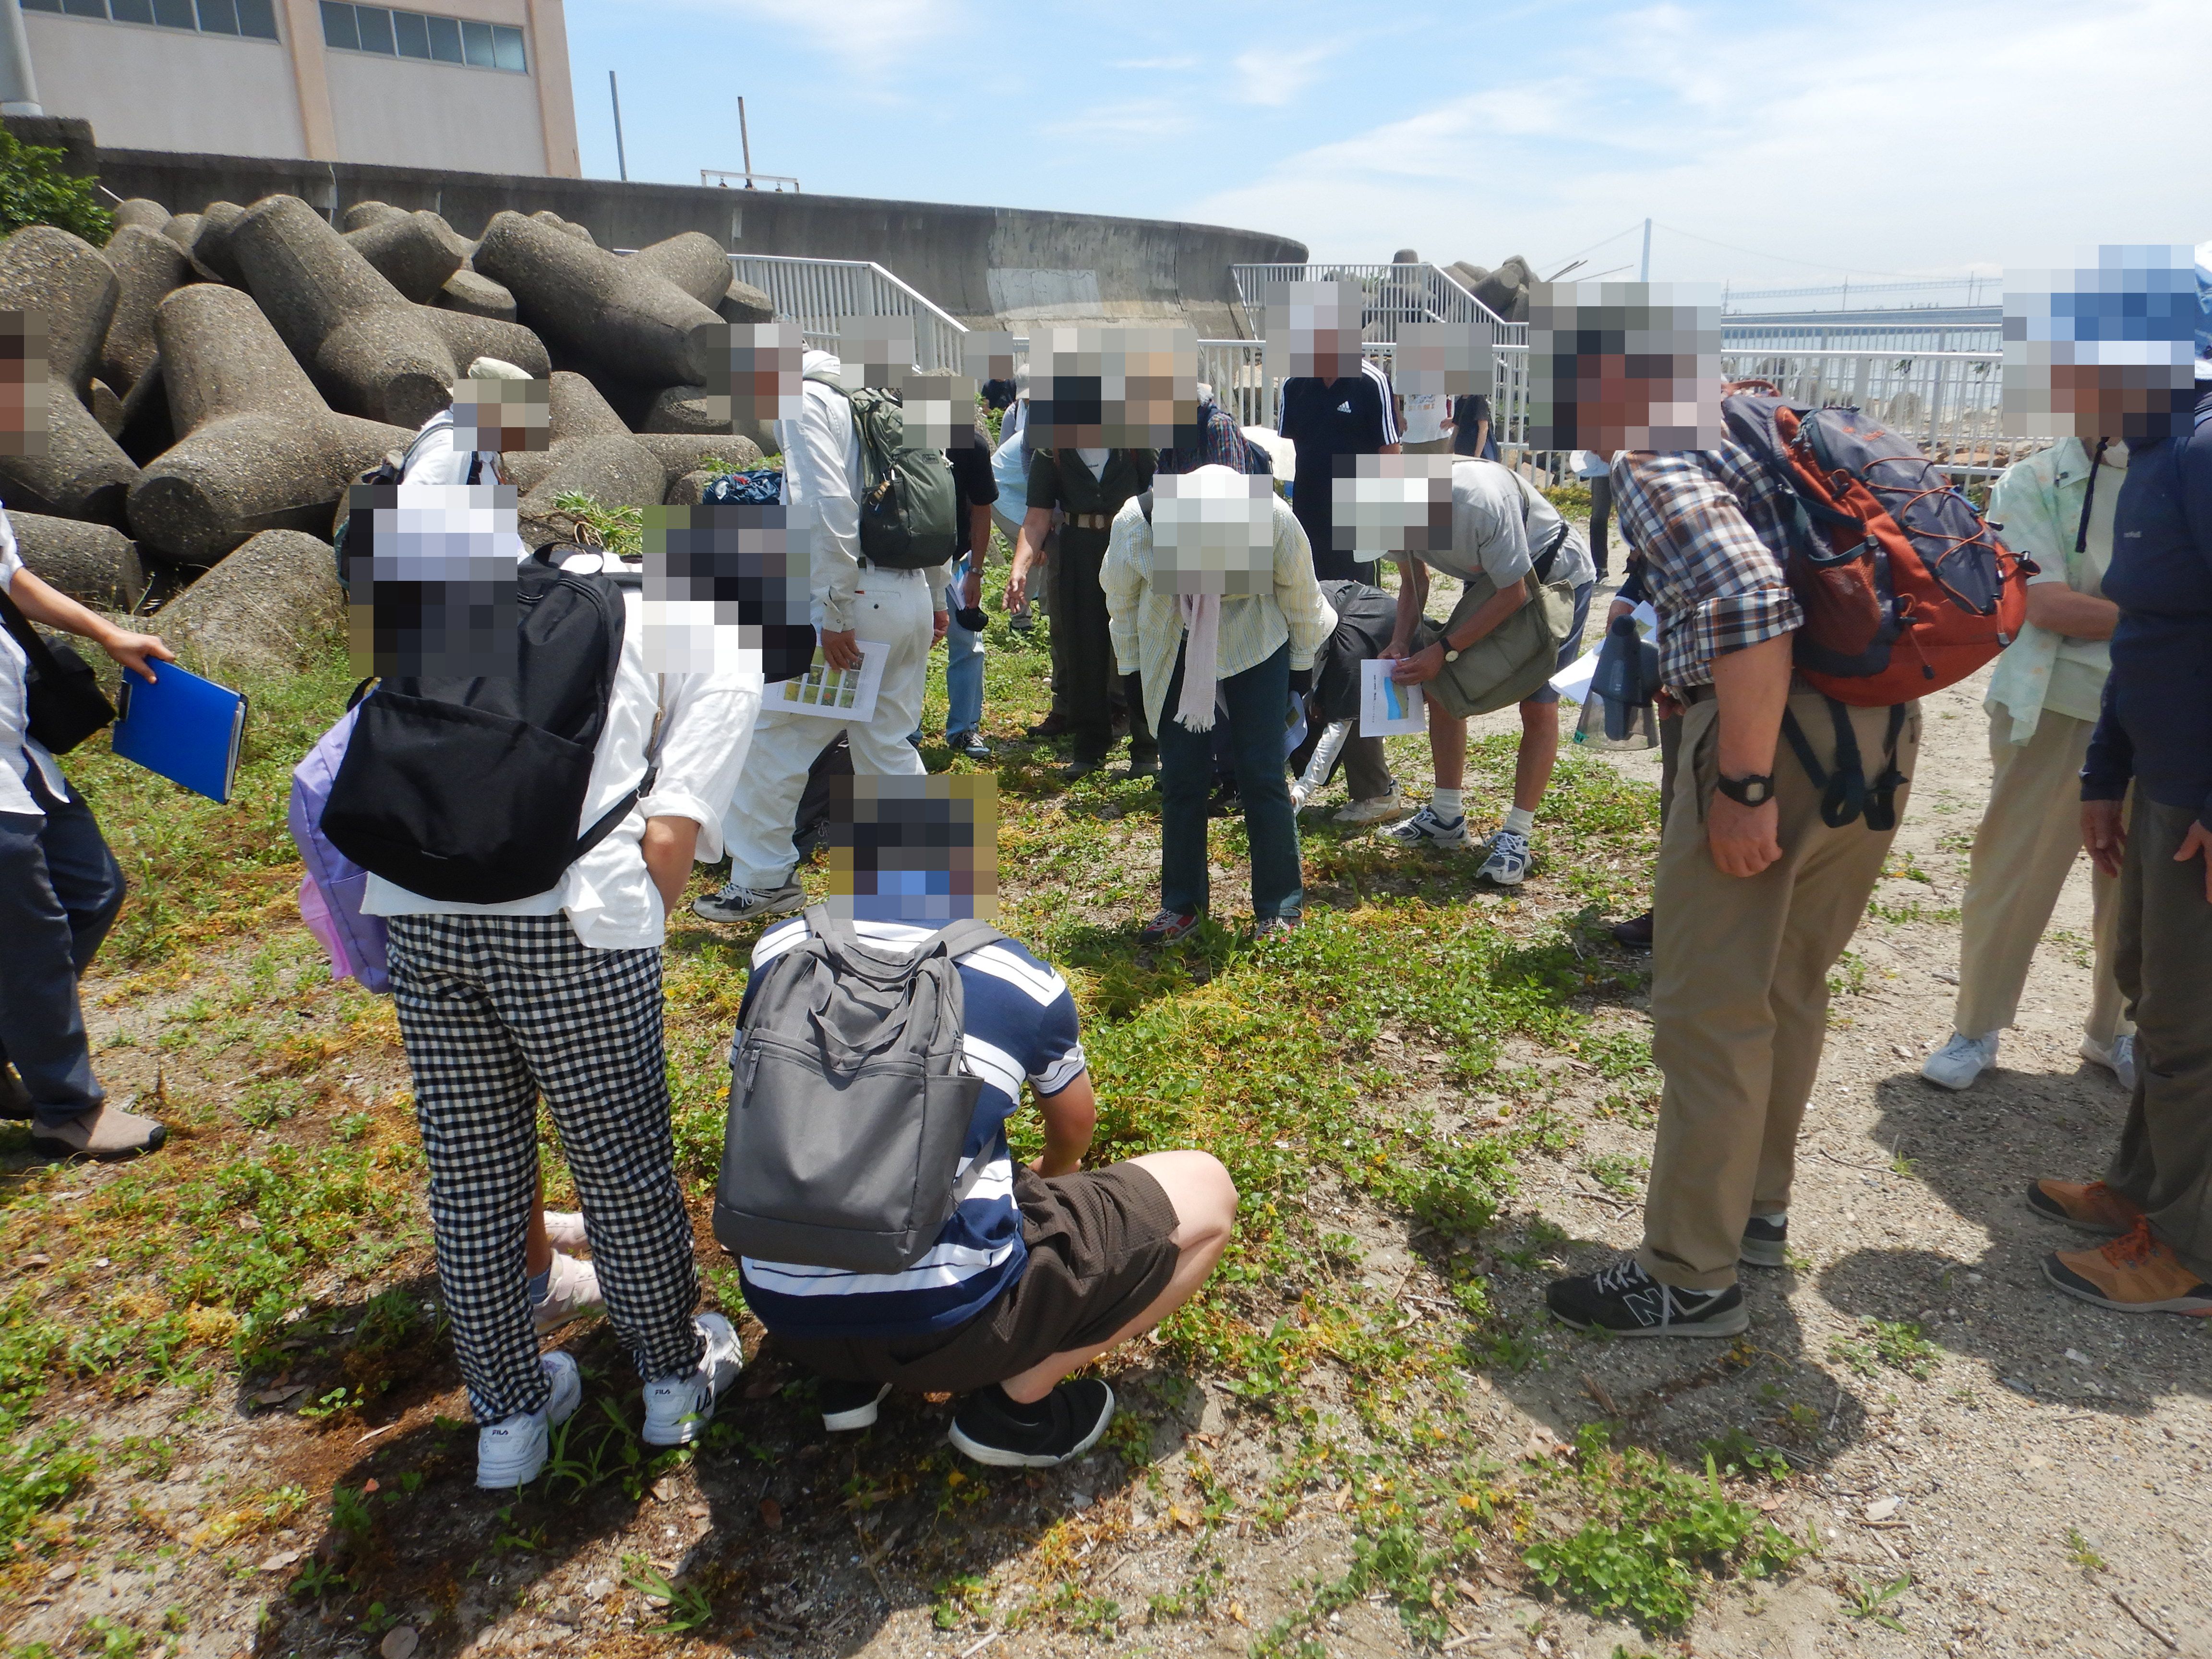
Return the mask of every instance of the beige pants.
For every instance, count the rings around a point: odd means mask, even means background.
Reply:
[[[2081,851],[2079,775],[2094,723],[2045,711],[2026,744],[2012,743],[2010,714],[1992,710],[1990,739],[1994,774],[1988,804],[1975,838],[1963,911],[1960,988],[1954,1022],[1956,1031],[1978,1038],[2013,1025],[2031,962],[2066,879]],[[2085,1034],[2100,1044],[2134,1028],[2125,1018],[2113,971],[2116,882],[2092,868],[2094,984]]]
[[[1706,812],[1717,773],[1717,704],[1707,698],[1685,711],[1674,799],[1663,831],[1655,890],[1654,1053],[1665,1077],[1639,1260],[1654,1279],[1684,1290],[1717,1290],[1735,1282],[1741,1233],[1750,1214],[1788,1208],[1798,1132],[1822,1054],[1829,995],[1826,978],[1863,917],[1894,833],[1872,831],[1861,821],[1832,830],[1820,820],[1817,793],[1790,748],[1779,746],[1775,769],[1781,860],[1751,878],[1726,876],[1713,865],[1705,837]],[[1822,697],[1798,695],[1788,705],[1824,769],[1833,766],[1833,721]],[[1867,777],[1881,771],[1889,711],[1869,708],[1850,712]],[[1911,704],[1897,744],[1897,767],[1909,777],[1915,764],[1922,720]],[[1894,803],[1901,819],[1908,789],[1899,788]]]

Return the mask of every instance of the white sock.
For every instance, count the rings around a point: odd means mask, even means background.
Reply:
[[[1515,806],[1507,811],[1501,827],[1504,830],[1526,838],[1533,830],[1534,813]]]
[[[1430,804],[1431,811],[1437,817],[1447,823],[1459,819],[1463,816],[1462,790],[1456,787],[1449,789],[1439,787],[1433,789]]]

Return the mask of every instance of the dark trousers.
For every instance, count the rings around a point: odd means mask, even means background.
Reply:
[[[2179,863],[2173,858],[2196,816],[2188,809],[2150,801],[2136,790],[2119,884],[2114,974],[2136,1027],[2137,1081],[2119,1145],[2104,1180],[2144,1211],[2155,1233],[2197,1273],[2212,1275],[2212,903],[2206,900],[2204,863],[2198,857]]]
[[[1063,528],[1053,568],[1051,629],[1063,675],[1059,702],[1067,719],[1075,760],[1101,760],[1112,746],[1113,706],[1121,684],[1110,639],[1109,612],[1099,575],[1108,541],[1104,532]],[[1158,749],[1147,726],[1140,701],[1132,699],[1128,709],[1132,759],[1157,756]]]
[[[1219,682],[1221,698],[1227,705],[1239,792],[1249,843],[1252,896],[1255,918],[1300,915],[1303,902],[1302,872],[1295,815],[1289,799],[1283,740],[1289,696],[1288,642],[1263,662]],[[1159,748],[1162,768],[1162,907],[1182,913],[1209,908],[1206,805],[1212,777],[1212,733],[1192,732],[1175,717],[1182,687],[1183,665],[1180,658],[1163,708]]]
[[[100,831],[91,809],[79,797],[60,801],[47,789],[36,766],[30,766],[25,781],[45,816],[0,813],[0,1061],[16,1069],[43,1124],[60,1123],[97,1108],[104,1095],[93,1073],[77,984],[118,912],[125,890],[122,872]]]

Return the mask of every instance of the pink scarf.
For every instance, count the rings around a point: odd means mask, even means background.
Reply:
[[[1216,710],[1218,635],[1222,603],[1220,595],[1180,595],[1180,603],[1187,635],[1182,692],[1176,716],[1190,732],[1208,732],[1213,728]]]

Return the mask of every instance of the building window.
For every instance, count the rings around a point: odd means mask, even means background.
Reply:
[[[327,47],[515,72],[527,72],[523,32],[514,27],[376,7],[322,0],[320,8]],[[199,0],[204,10],[209,0]]]
[[[276,41],[279,39],[273,0],[20,0],[24,10],[55,13]]]

